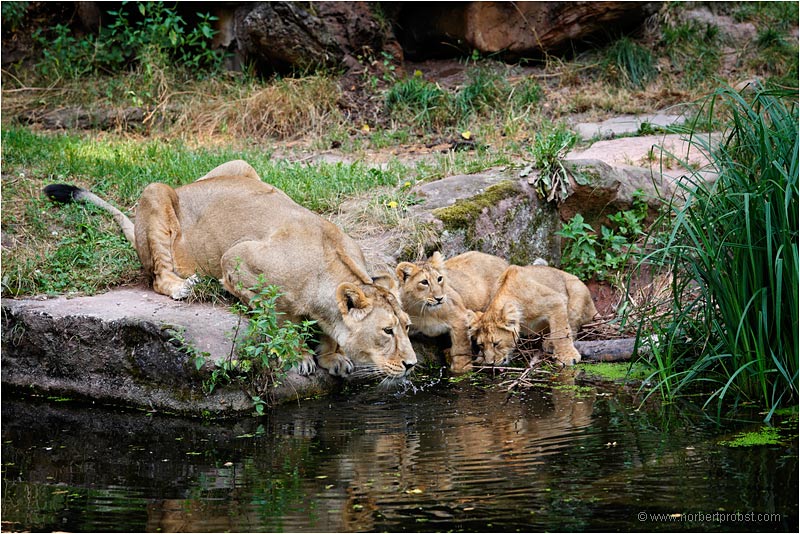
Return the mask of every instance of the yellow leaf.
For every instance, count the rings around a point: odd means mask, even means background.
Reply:
[[[368,133],[370,132],[370,128],[368,124],[365,123],[361,128],[361,132],[364,133]]]
[[[472,135],[470,131],[468,130],[461,132],[461,137],[466,140],[468,140],[470,139]]]
[[[406,490],[406,493],[409,494],[422,494],[423,492],[423,490],[417,488],[413,488],[415,489]]]
[[[390,208],[397,208],[398,204],[396,201],[391,201],[387,203],[387,206]]]
[[[418,69],[414,71],[414,77],[422,77],[423,75],[423,73],[419,70]]]

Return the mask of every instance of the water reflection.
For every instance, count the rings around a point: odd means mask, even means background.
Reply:
[[[637,512],[774,511],[783,514],[782,522],[748,526],[747,531],[791,529],[797,525],[797,454],[778,447],[758,449],[756,458],[715,445],[714,430],[697,424],[668,433],[614,396],[599,396],[593,388],[574,388],[568,383],[508,397],[504,391],[465,383],[441,383],[424,391],[396,396],[369,392],[284,406],[267,418],[208,423],[135,413],[122,414],[89,407],[62,406],[9,399],[3,400],[3,525],[5,530],[138,531],[184,532],[189,531],[367,531],[698,530],[698,526],[638,522]],[[705,524],[701,530],[741,530],[741,525]]]

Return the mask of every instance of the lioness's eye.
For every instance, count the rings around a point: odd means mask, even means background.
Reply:
[[[499,346],[499,342],[495,341],[494,343],[493,341],[493,347],[496,348]]]
[[[423,279],[420,283],[420,284],[424,286],[428,286],[429,284],[428,280]]]
[[[439,276],[437,280],[439,284],[440,283],[441,284],[443,280],[443,277],[441,276]]]
[[[393,334],[393,328],[389,327],[385,327],[387,328],[383,328],[383,330],[386,334],[391,335]]]
[[[478,346],[479,350],[483,351],[485,347],[483,343],[480,343],[476,346]]]

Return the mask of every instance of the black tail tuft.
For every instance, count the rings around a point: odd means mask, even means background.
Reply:
[[[66,184],[53,184],[45,187],[43,191],[46,196],[51,200],[61,203],[68,203],[74,201],[78,193],[82,191],[82,189],[78,187]]]

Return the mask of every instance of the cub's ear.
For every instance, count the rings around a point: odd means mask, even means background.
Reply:
[[[349,317],[356,320],[361,320],[368,314],[372,307],[372,302],[359,287],[351,283],[343,283],[338,286],[336,293],[337,303],[340,311],[343,317]]]
[[[465,315],[465,323],[467,328],[470,335],[471,336],[477,331],[477,327],[479,322],[483,315],[483,312],[478,311],[474,312],[471,310],[466,310]]]
[[[418,266],[412,263],[408,262],[402,262],[398,264],[395,271],[399,280],[402,282],[404,282],[410,277],[417,273],[420,270]]]
[[[435,251],[431,257],[429,261],[430,261],[431,266],[438,270],[444,270],[444,258],[439,251]]]
[[[521,310],[516,306],[509,302],[503,307],[501,317],[500,315],[501,326],[506,329],[515,333],[519,332],[522,315]]]

